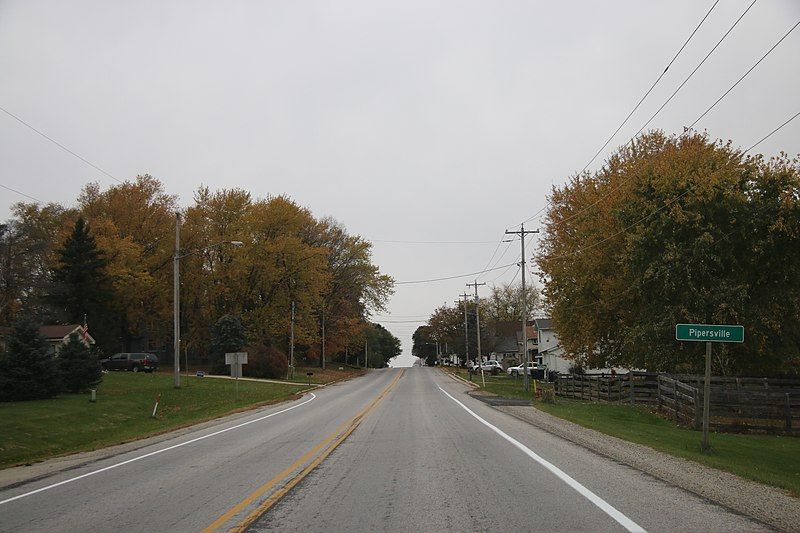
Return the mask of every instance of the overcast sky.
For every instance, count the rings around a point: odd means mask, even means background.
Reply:
[[[121,180],[150,172],[187,206],[200,183],[214,188],[243,187],[257,196],[285,193],[320,216],[331,215],[375,243],[374,261],[398,281],[436,278],[484,270],[504,231],[542,209],[551,186],[580,171],[652,83],[712,5],[713,0],[584,2],[486,1],[229,1],[221,2],[0,0],[0,105]],[[706,109],[800,19],[798,0],[760,0],[650,126],[678,133]],[[746,148],[800,110],[800,27],[696,126]],[[71,204],[85,182],[113,185],[112,180],[0,112],[0,183],[42,200]],[[646,101],[603,154],[624,143],[666,99],[752,1],[722,0]],[[468,279],[398,286],[384,324],[403,341],[404,351],[410,352],[412,332],[436,306],[457,300]],[[761,153],[800,152],[800,118],[758,147]],[[518,258],[519,242],[503,244],[491,263],[507,264]],[[517,268],[484,273],[481,282],[511,282]],[[10,204],[25,198],[0,188],[2,219],[8,218]],[[468,244],[410,244],[384,241],[480,241]],[[602,165],[602,155],[590,168]]]

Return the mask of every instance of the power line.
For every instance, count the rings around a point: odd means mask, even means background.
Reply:
[[[706,61],[738,24],[758,0],[752,0],[754,1],[750,4],[706,55],[670,96],[656,111],[638,131],[632,138],[632,139],[640,134],[675,96],[682,88],[693,76]]]
[[[122,184],[123,182],[108,172],[62,144],[27,122],[21,118],[0,106],[0,110],[9,116],[60,148],[108,177]]]
[[[395,285],[399,285],[418,284],[425,283],[442,281],[461,278],[474,276],[481,273],[481,272],[474,272],[470,273],[445,277],[429,279],[408,281],[399,282],[395,282]],[[490,269],[487,269],[483,271],[484,272],[505,268],[510,265],[504,265]],[[511,263],[512,266],[516,263]]]
[[[10,187],[0,184],[0,187],[28,198],[40,203],[44,204],[47,203],[37,198]]]
[[[370,242],[379,243],[404,244],[455,244],[459,245],[464,244],[494,244],[495,241],[429,241],[400,240],[386,240],[370,239]]]
[[[719,0],[716,0],[701,20],[670,61],[662,72],[622,122],[603,145],[582,169],[581,173],[585,172],[588,167],[607,146],[640,106],[662,78],[708,17],[719,2]],[[524,224],[538,217],[547,210],[550,202],[546,202],[544,206],[531,216],[522,222]],[[656,113],[656,114],[668,103],[669,99]],[[758,0],[754,0],[752,4],[747,8],[749,9]],[[680,86],[670,98],[671,99],[680,88]],[[733,27],[728,31],[723,38],[733,29]],[[696,71],[702,63],[695,68]],[[655,114],[647,123],[655,117]],[[707,59],[710,52],[703,61]],[[693,70],[689,77],[695,72]],[[688,81],[688,77],[684,82]],[[738,24],[738,19],[735,25]],[[720,44],[718,43],[714,48]]]
[[[381,320],[374,320],[374,322],[381,323],[393,323],[400,324],[404,323],[413,324],[425,323],[428,321],[426,320],[413,320],[401,321]]]
[[[800,19],[752,66],[721,96],[692,123],[689,127],[691,129],[723,99],[768,56],[782,41],[800,25]]]
[[[634,140],[652,121],[675,96],[681,89],[686,84],[737,25],[758,0],[753,0],[748,6],[711,49],[671,95],[635,134],[626,143]],[[603,200],[621,188],[629,179],[621,181],[619,185],[605,194],[600,196],[595,202],[579,210],[568,217],[560,221],[561,224],[575,218],[596,206]],[[547,204],[535,214],[526,221],[531,220],[546,210],[550,202],[547,202]]]
[[[720,1],[716,0],[709,9],[704,16],[669,62],[665,68],[638,102],[617,128],[584,167],[581,173],[583,173],[589,166],[606,147],[631,117],[664,76],[675,61]]]
[[[800,115],[800,111],[794,115],[761,139],[757,142],[748,148],[744,153],[747,153],[767,139],[792,121]]]

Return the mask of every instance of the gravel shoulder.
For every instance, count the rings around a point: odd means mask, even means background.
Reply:
[[[643,445],[633,443],[589,429],[541,411],[532,406],[499,406],[495,408],[562,438],[580,445],[594,452],[634,468],[714,502],[736,512],[749,516],[778,529],[788,531],[800,531],[800,499],[794,498],[786,491],[751,481],[735,475],[663,453]]]

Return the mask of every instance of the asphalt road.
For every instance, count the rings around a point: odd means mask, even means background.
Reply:
[[[250,517],[250,531],[504,531],[521,530],[608,531],[727,531],[764,530],[761,525],[686,492],[541,431],[465,395],[466,387],[433,368],[375,370],[365,377],[331,386],[294,402],[260,410],[202,430],[0,491],[0,531],[199,531],[213,525],[223,531]],[[262,514],[256,510],[292,478],[297,484]],[[328,454],[302,479],[296,475],[321,454]]]

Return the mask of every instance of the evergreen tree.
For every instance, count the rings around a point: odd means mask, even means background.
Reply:
[[[226,373],[227,369],[224,358],[224,354],[230,352],[237,352],[247,344],[247,339],[244,326],[240,317],[232,315],[223,315],[215,324],[212,328],[212,342],[211,346],[212,368],[212,372],[217,373]]]
[[[54,396],[60,392],[60,383],[55,362],[48,352],[48,346],[46,340],[40,335],[37,325],[29,321],[19,320],[14,325],[11,333],[7,338],[5,351],[0,357],[0,401],[12,401],[48,398]]]
[[[65,390],[74,393],[81,392],[95,387],[102,380],[102,373],[100,364],[97,358],[80,339],[77,333],[72,333],[67,342],[59,351],[57,359],[59,374]]]
[[[114,300],[110,281],[106,273],[107,260],[102,250],[98,249],[95,240],[83,218],[78,218],[72,232],[58,252],[58,263],[52,273],[54,285],[50,298],[51,303],[56,307],[67,322],[81,324],[86,320],[93,326],[92,334],[102,347],[113,348],[117,337],[113,332],[111,307]]]

